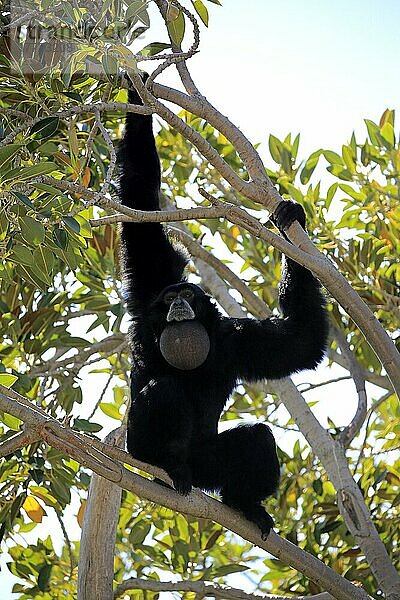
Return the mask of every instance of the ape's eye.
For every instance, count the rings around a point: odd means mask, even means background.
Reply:
[[[176,292],[167,292],[164,297],[164,301],[166,304],[170,304],[175,300],[177,296]]]
[[[192,290],[190,289],[185,289],[180,292],[180,296],[184,298],[189,300],[193,298],[194,294]]]

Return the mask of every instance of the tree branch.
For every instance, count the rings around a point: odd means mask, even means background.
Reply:
[[[194,592],[201,598],[208,596],[215,598],[221,598],[227,600],[334,600],[330,594],[325,592],[308,596],[284,596],[256,593],[247,593],[239,589],[224,585],[205,582],[203,581],[190,581],[168,582],[149,579],[130,578],[118,585],[114,593],[114,598],[118,598],[127,591],[135,589],[139,589],[144,591],[163,592]]]
[[[40,437],[37,432],[35,428],[31,428],[27,427],[23,431],[19,432],[0,443],[0,457],[4,457],[8,455],[13,454],[18,450],[40,440]]]
[[[121,487],[94,473],[91,479],[87,503],[85,509],[81,536],[78,571],[78,600],[104,600],[113,597],[114,558],[115,542],[120,510],[122,491]],[[123,446],[125,440],[126,430],[125,426],[121,426],[109,433],[104,440],[106,444]]]
[[[0,409],[19,418],[25,422],[38,427],[41,438],[50,445],[64,452],[99,475],[140,496],[176,511],[191,515],[198,518],[207,518],[217,522],[284,561],[304,574],[339,600],[368,600],[368,594],[363,590],[354,586],[317,559],[271,531],[266,541],[262,541],[258,529],[254,524],[247,521],[234,510],[196,490],[187,496],[181,496],[172,489],[167,489],[128,470],[121,464],[110,458],[109,446],[97,441],[96,444],[88,443],[87,438],[62,425],[57,421],[40,411],[27,400],[18,394],[0,386]],[[145,470],[151,473],[154,469],[147,465]],[[101,446],[102,452],[96,449]]]
[[[153,111],[147,106],[140,106],[135,104],[131,104],[119,102],[101,102],[91,104],[74,106],[64,110],[52,113],[52,117],[66,118],[70,116],[88,113],[92,113],[108,111],[123,112],[123,113],[130,112],[146,115],[152,114]],[[33,119],[30,115],[26,115],[26,122],[16,128],[0,142],[0,147],[6,146],[8,144],[12,143],[17,135],[25,132],[31,127],[45,118],[43,115],[37,117]],[[0,107],[0,114],[6,114],[11,109]]]
[[[400,581],[395,569],[391,562],[386,550],[373,523],[361,491],[354,480],[349,470],[343,446],[329,435],[318,421],[290,378],[277,381],[268,381],[268,388],[276,393],[291,415],[298,428],[306,438],[311,447],[322,463],[337,492],[339,508],[351,533],[365,554],[372,571],[382,589],[389,599],[397,600],[400,589]],[[227,306],[222,305],[227,311]]]
[[[348,447],[353,439],[359,432],[366,418],[367,412],[367,398],[365,386],[365,380],[362,369],[355,357],[348,344],[346,337],[340,329],[331,323],[331,328],[334,336],[345,359],[347,366],[355,385],[358,398],[358,403],[356,412],[352,420],[348,426],[343,429],[339,436],[339,441],[344,447]]]
[[[80,351],[71,357],[66,358],[62,360],[54,360],[54,358],[50,360],[34,366],[30,371],[30,376],[42,377],[59,374],[67,370],[72,370],[77,368],[77,366],[84,366],[88,358],[94,354],[101,353],[107,355],[114,354],[127,346],[127,342],[123,334],[115,334],[95,343],[88,342],[88,348]]]

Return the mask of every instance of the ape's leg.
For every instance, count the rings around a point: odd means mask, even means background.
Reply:
[[[261,530],[262,538],[266,539],[273,524],[273,520],[261,505],[261,501],[275,492],[278,485],[280,469],[276,451],[275,441],[269,428],[261,423],[251,426],[241,426],[222,433],[218,436],[220,453],[225,459],[226,476],[222,492],[222,500],[228,505],[241,511],[245,517],[256,524]]]
[[[184,395],[176,380],[168,378],[162,378],[157,381],[153,380],[136,396],[132,402],[129,414],[127,442],[128,451],[133,456],[138,459],[163,468],[171,478],[175,488],[179,493],[186,494],[190,492],[192,485],[191,469],[188,462],[189,454],[189,442],[192,429],[192,416]]]
[[[194,484],[205,489],[220,490],[222,494],[222,499],[224,503],[242,512],[245,517],[256,524],[261,530],[262,538],[265,539],[273,525],[273,520],[261,505],[261,501],[275,492],[279,481],[279,466],[274,438],[269,428],[261,423],[250,426],[241,426],[224,432],[218,435],[213,442],[204,445],[195,455],[193,462],[193,474]]]

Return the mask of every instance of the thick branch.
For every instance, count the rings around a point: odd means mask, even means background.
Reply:
[[[137,73],[131,72],[129,74],[137,91],[145,104],[152,107],[153,111],[163,118],[171,126],[177,130],[185,138],[190,141],[215,168],[225,180],[231,184],[235,189],[248,196],[252,184],[243,180],[228,164],[203,136],[187,124],[168,108],[156,99],[147,89],[144,85],[140,77]]]
[[[85,508],[80,547],[78,570],[78,600],[103,600],[112,598],[113,594],[114,562],[114,554],[116,534],[118,525],[122,491],[121,487],[94,473],[91,479],[87,503]],[[125,426],[121,426],[106,436],[105,443],[112,445],[123,445],[126,432]]]
[[[198,95],[194,98],[182,92],[166,86],[154,83],[152,87],[152,91],[156,97],[174,103],[195,115],[203,118],[220,132],[232,143],[248,172],[251,179],[255,181],[260,180],[266,181],[266,175],[265,168],[257,152],[254,147],[248,139],[229,119],[229,118],[221,113],[203,96]]]
[[[0,443],[0,458],[8,455],[13,454],[18,450],[31,444],[41,439],[37,432],[35,428],[27,428]]]

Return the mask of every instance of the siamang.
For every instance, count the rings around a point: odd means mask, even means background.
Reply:
[[[239,380],[254,381],[282,378],[303,369],[314,369],[323,357],[328,326],[324,299],[317,281],[310,272],[290,259],[286,259],[279,291],[279,300],[283,318],[272,317],[262,320],[247,318],[227,318],[221,314],[209,296],[198,286],[188,282],[183,271],[189,259],[177,245],[172,244],[162,224],[125,222],[121,228],[121,263],[128,310],[131,316],[130,343],[133,362],[131,378],[131,402],[128,422],[127,449],[135,458],[163,468],[169,475],[177,492],[187,495],[193,486],[220,493],[224,503],[238,510],[261,529],[264,540],[274,523],[260,503],[276,491],[280,472],[274,438],[268,426],[262,423],[241,426],[218,433],[218,422],[227,400]],[[160,165],[152,130],[152,117],[128,112],[124,136],[119,145],[120,196],[123,206],[144,210],[159,211]],[[301,205],[285,200],[279,204],[273,220],[282,233],[295,219],[305,228],[305,215]],[[130,88],[129,103],[143,104],[136,90]]]

